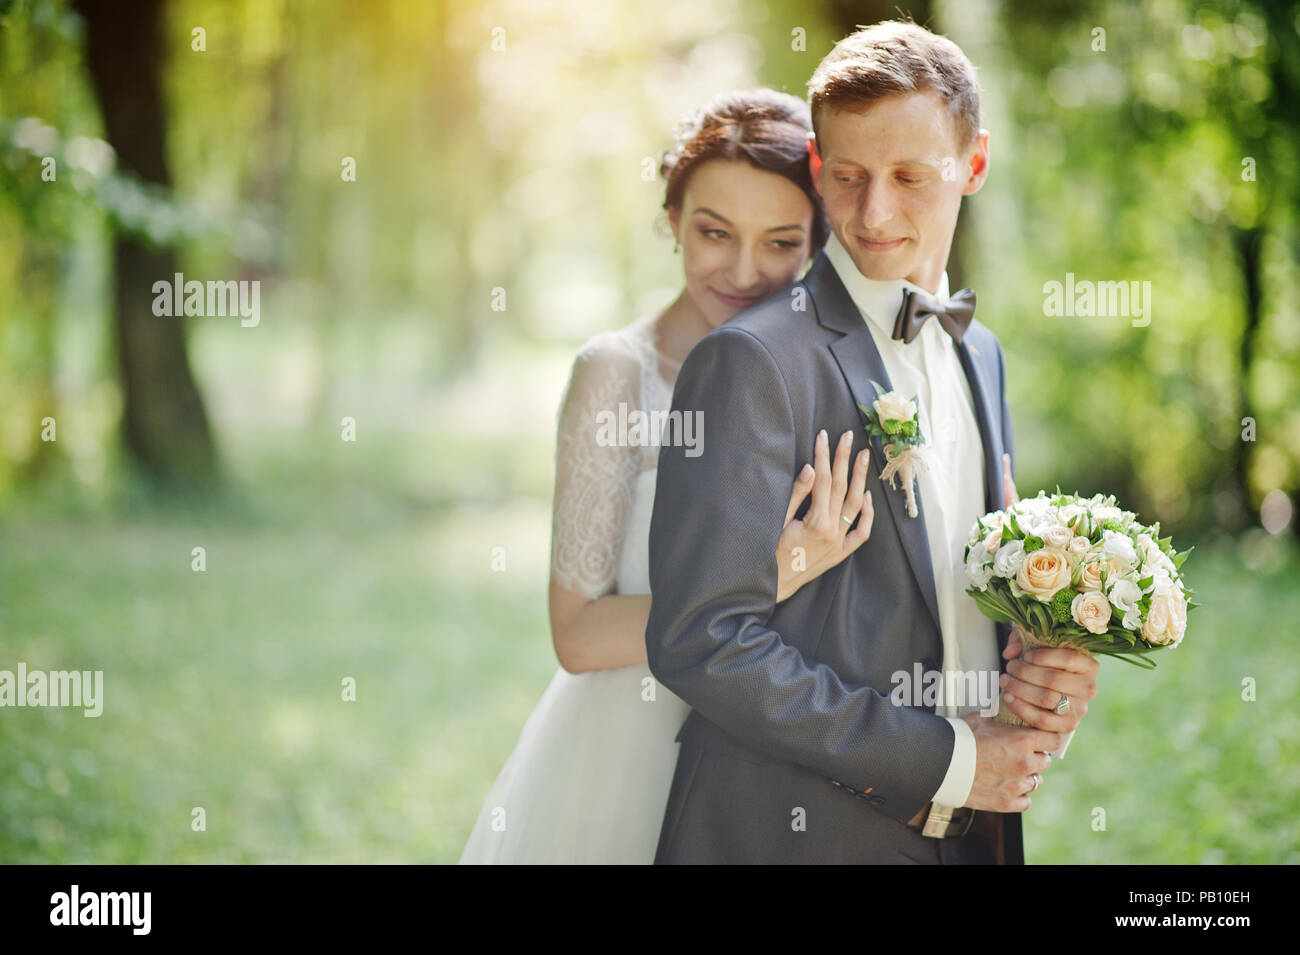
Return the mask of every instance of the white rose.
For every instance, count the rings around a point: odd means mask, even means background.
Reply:
[[[1135,582],[1125,577],[1120,577],[1111,584],[1109,594],[1109,599],[1114,608],[1123,614],[1122,625],[1125,629],[1137,631],[1142,623],[1138,603],[1142,593]]]
[[[1099,504],[1092,507],[1091,513],[1093,520],[1099,523],[1106,520],[1117,520],[1121,518],[1122,513],[1118,507],[1105,504]]]
[[[1170,557],[1162,551],[1157,551],[1156,562],[1157,566],[1161,568],[1172,578],[1177,576],[1177,569]]]
[[[1013,540],[1003,545],[995,554],[993,564],[995,575],[1004,578],[1010,578],[1015,576],[1025,557],[1022,540]]]
[[[1052,506],[1049,499],[1040,492],[1038,496],[1021,500],[1012,506],[1019,518],[1030,518],[1036,520],[1040,520],[1052,513]]]
[[[1071,530],[1067,527],[1057,524],[1045,529],[1042,535],[1044,546],[1065,551],[1074,536]]]
[[[1081,536],[1073,536],[1070,541],[1067,547],[1067,553],[1076,559],[1076,561],[1082,559],[1089,551],[1091,547],[1091,543],[1087,537]]]
[[[965,567],[966,573],[971,585],[982,591],[987,589],[988,583],[993,573],[993,566],[987,549],[980,542],[970,547]]]
[[[1152,592],[1156,594],[1168,594],[1176,589],[1174,581],[1165,568],[1161,567],[1156,567],[1153,572]]]
[[[1074,621],[1091,633],[1098,634],[1106,632],[1111,616],[1111,606],[1107,598],[1097,590],[1076,595],[1071,605],[1071,614]]]
[[[1057,517],[1058,522],[1063,526],[1069,527],[1077,529],[1076,525],[1080,519],[1086,515],[1086,509],[1079,505],[1075,504],[1061,506],[1058,510]]]
[[[1101,543],[1101,550],[1104,555],[1116,558],[1122,566],[1125,572],[1135,567],[1139,561],[1132,541],[1127,535],[1107,530],[1103,534],[1103,539]]]
[[[915,402],[896,391],[891,391],[883,394],[873,402],[873,407],[880,421],[891,420],[911,421],[917,412]]]

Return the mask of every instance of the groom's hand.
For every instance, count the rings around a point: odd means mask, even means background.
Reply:
[[[976,772],[965,806],[971,809],[998,812],[1023,812],[1031,806],[1029,794],[1037,789],[1052,759],[1046,754],[1059,748],[1061,738],[1059,734],[1025,727],[1008,726],[974,712],[963,717],[971,728],[976,741]],[[1034,781],[1034,774],[1039,774],[1039,782]]]
[[[1022,652],[1020,628],[1016,625],[1003,656],[1008,659],[1007,672],[1000,677],[1003,694],[1002,701],[1013,713],[1032,726],[1049,732],[1068,733],[1076,729],[1087,711],[1089,701],[1095,697],[1099,661],[1087,654],[1067,648],[1037,648]],[[1057,707],[1067,695],[1069,700],[1068,709],[1058,714]]]

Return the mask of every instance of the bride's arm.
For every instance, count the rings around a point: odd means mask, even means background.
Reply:
[[[617,419],[620,403],[632,410],[641,408],[641,361],[618,333],[604,333],[586,343],[575,358],[559,415],[556,447],[550,583],[548,601],[552,643],[561,666],[574,673],[635,665],[646,660],[645,633],[651,597],[617,593],[617,572],[634,486],[641,467],[642,447],[618,440],[612,429],[601,427],[611,416]]]
[[[553,578],[549,590],[549,614],[554,646],[561,665],[569,672],[576,673],[635,665],[646,661],[645,633],[651,602],[650,595],[627,595],[611,594],[593,599],[568,589]]]
[[[834,465],[830,465],[828,439],[818,440],[813,466],[807,466],[793,487],[776,555],[778,564],[778,603],[787,599],[802,586],[839,563],[869,538],[874,514],[870,493],[864,493],[870,451],[864,449],[857,455],[851,476],[848,463],[852,443],[842,439],[837,447]],[[549,589],[549,617],[556,652],[562,666],[573,673],[635,665],[646,662],[645,634],[651,603],[651,596],[611,594],[594,599],[570,589],[553,577]],[[795,514],[810,492],[813,500],[803,518],[795,520]],[[857,520],[852,527],[840,515]]]

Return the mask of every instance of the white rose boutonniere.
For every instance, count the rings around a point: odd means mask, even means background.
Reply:
[[[915,397],[909,399],[896,391],[885,391],[877,382],[871,381],[878,395],[869,408],[859,403],[859,407],[866,419],[865,430],[882,441],[886,463],[880,475],[881,479],[889,481],[891,487],[898,487],[897,479],[901,478],[906,498],[908,517],[916,517],[918,513],[915,495],[914,483],[920,469],[930,467],[927,458],[928,447],[920,430],[918,410]]]

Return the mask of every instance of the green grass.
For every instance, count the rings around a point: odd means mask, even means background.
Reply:
[[[382,475],[369,485],[317,476],[269,486],[261,501],[235,500],[227,510],[138,512],[133,519],[59,515],[47,507],[12,512],[0,525],[0,668],[103,670],[104,715],[86,719],[79,709],[2,709],[0,720],[0,862],[454,862],[487,787],[555,666],[546,629],[545,591],[549,512],[542,499],[516,496],[453,507],[382,493]],[[506,572],[491,571],[491,547],[506,548]],[[191,549],[206,548],[206,572],[191,570]],[[356,679],[357,702],[341,700],[343,678]],[[191,831],[192,808],[206,811],[206,832]]]
[[[251,491],[214,510],[134,509],[131,517],[65,513],[38,502],[0,519],[0,668],[104,670],[105,710],[96,720],[70,709],[0,709],[0,862],[454,862],[499,766],[555,668],[544,612],[550,516],[535,474],[523,492],[489,464],[503,449],[466,441],[448,464],[436,463],[427,487],[457,487],[455,494],[411,495],[416,470],[373,475],[328,461],[309,471],[266,468]],[[1025,822],[1030,862],[1297,862],[1300,808],[1300,556],[1277,540],[1199,546],[1187,567],[1200,601],[1183,648],[1160,656],[1153,674],[1104,660],[1098,695],[1065,760],[1054,765]],[[194,546],[206,548],[207,572],[190,570]],[[341,700],[343,678],[357,680],[357,702]],[[491,570],[492,547],[505,547],[506,571]],[[1242,678],[1256,680],[1256,702],[1241,701]],[[206,832],[191,830],[192,808],[206,810]],[[1092,828],[1096,808],[1105,809],[1106,830]]]

